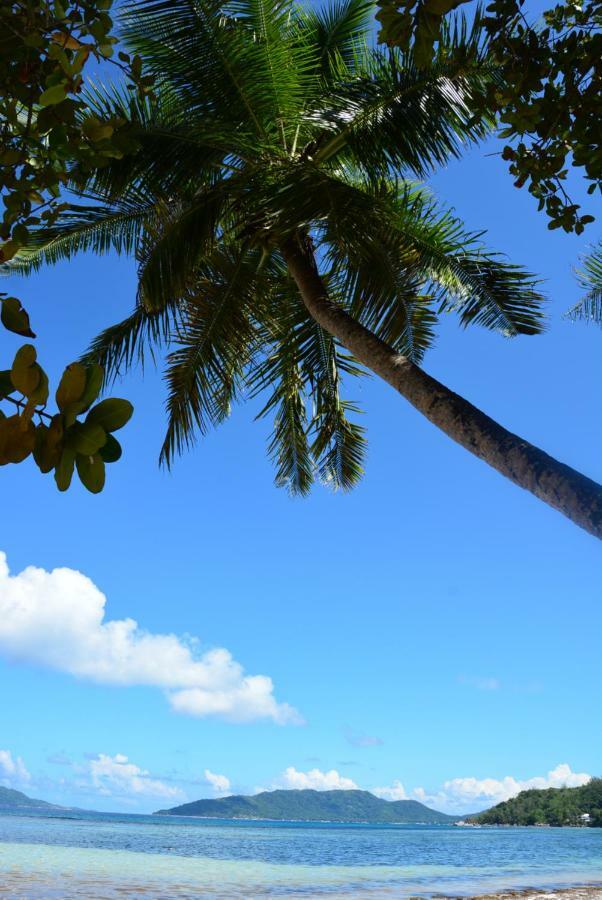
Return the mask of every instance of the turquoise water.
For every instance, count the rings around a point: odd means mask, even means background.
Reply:
[[[334,898],[357,897],[383,898],[444,895],[462,896],[533,887],[541,889],[602,882],[602,829],[465,829],[443,826],[359,826],[190,819],[83,813],[25,816],[0,812],[0,897],[45,899],[52,898],[203,898],[306,897]]]

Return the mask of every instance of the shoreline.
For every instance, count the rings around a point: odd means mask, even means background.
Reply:
[[[238,892],[230,893],[228,885],[196,886],[177,881],[157,883],[135,880],[106,878],[101,875],[85,877],[54,873],[54,877],[31,873],[11,871],[2,873],[9,878],[0,879],[0,897],[15,897],[15,890],[23,900],[40,900],[71,897],[89,900],[104,900],[133,892],[132,896],[165,897],[181,897],[185,900],[242,896]],[[360,889],[361,895],[368,900],[390,900],[394,898],[408,900],[602,900],[602,882],[567,887],[546,889],[540,888],[511,889],[482,894],[466,894],[440,893],[435,890],[418,893],[405,892],[402,886]],[[320,887],[311,894],[314,900],[348,900],[353,896],[358,896],[356,889],[324,890]],[[256,897],[292,897],[297,893],[286,888],[284,893],[278,890],[281,885],[272,885],[266,893],[265,884],[252,894]],[[61,894],[55,893],[60,882]]]
[[[597,883],[585,884],[548,890],[536,887],[517,890],[500,891],[491,893],[474,895],[468,897],[464,896],[462,900],[602,900],[602,882]],[[456,900],[453,895],[447,895],[433,893],[432,897],[437,900]]]

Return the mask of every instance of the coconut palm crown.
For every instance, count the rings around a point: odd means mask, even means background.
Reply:
[[[416,363],[434,340],[438,312],[454,309],[463,324],[474,322],[513,335],[541,330],[540,297],[529,274],[492,254],[447,211],[440,209],[417,181],[486,133],[490,122],[472,115],[471,100],[495,74],[477,34],[459,24],[446,34],[434,67],[426,73],[414,67],[410,55],[373,49],[370,39],[372,3],[344,0],[318,11],[275,0],[239,0],[226,4],[208,0],[155,0],[126,6],[122,29],[125,48],[140,55],[155,78],[155,99],[142,103],[117,87],[95,87],[89,101],[98,118],[127,120],[138,150],[90,174],[74,171],[72,187],[87,203],[70,206],[53,229],[38,234],[28,262],[53,261],[85,249],[135,253],[139,266],[139,289],[134,312],[95,340],[90,351],[113,375],[144,354],[147,344],[167,343],[168,427],[161,458],[167,463],[200,432],[226,417],[235,398],[261,393],[266,397],[262,413],[275,417],[270,451],[277,464],[277,481],[305,494],[316,474],[334,486],[351,487],[360,476],[365,441],[361,427],[350,419],[356,407],[341,396],[341,378],[361,372],[353,358],[308,314],[281,252],[285,241],[298,235],[310,245],[331,297],[371,331]]]
[[[274,426],[269,448],[277,468],[277,482],[295,493],[307,493],[315,476],[335,487],[350,488],[361,476],[366,437],[355,419],[356,406],[342,396],[342,382],[364,371],[360,357],[308,309],[291,261],[296,253],[319,280],[328,301],[415,367],[433,342],[439,314],[453,310],[463,325],[477,324],[510,336],[542,330],[542,298],[531,275],[491,252],[449,210],[439,207],[422,182],[431,172],[487,133],[492,121],[473,115],[473,100],[496,75],[478,32],[458,20],[444,35],[432,68],[417,69],[410,54],[374,48],[372,37],[373,4],[362,0],[338,0],[323,8],[308,8],[287,0],[154,0],[127,4],[122,14],[122,43],[155,78],[154,97],[142,102],[118,86],[95,86],[88,98],[97,119],[126,123],[138,149],[90,173],[73,169],[71,188],[78,197],[53,226],[35,235],[20,264],[31,267],[85,250],[134,253],[138,263],[138,293],[132,314],[95,338],[88,353],[114,375],[164,344],[168,426],[161,454],[167,464],[200,433],[225,418],[234,401],[260,395]]]

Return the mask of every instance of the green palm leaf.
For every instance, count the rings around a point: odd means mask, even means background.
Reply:
[[[582,268],[577,273],[580,284],[587,291],[577,304],[568,311],[567,315],[570,319],[591,322],[602,325],[602,243],[600,241],[584,259]]]
[[[253,317],[254,288],[257,284],[257,254],[242,250],[225,248],[208,259],[193,289],[185,298],[177,331],[171,338],[176,347],[167,357],[166,379],[169,392],[167,402],[168,426],[161,453],[161,460],[170,466],[175,455],[194,443],[197,430],[202,434],[228,416],[246,367],[254,354],[256,328]]]

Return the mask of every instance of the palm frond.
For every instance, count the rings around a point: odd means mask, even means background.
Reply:
[[[284,268],[275,265],[272,273],[277,285],[272,298],[272,315],[264,324],[264,343],[270,348],[250,373],[249,380],[253,396],[268,391],[268,400],[258,416],[265,416],[276,410],[273,434],[269,446],[270,454],[277,464],[277,483],[286,482],[291,493],[306,493],[315,473],[324,482],[335,488],[349,489],[361,478],[366,444],[363,429],[349,419],[349,414],[358,412],[357,406],[340,397],[341,375],[357,376],[363,373],[352,357],[338,349],[334,339],[310,318]],[[311,401],[311,415],[306,411]]]
[[[325,6],[304,8],[300,14],[301,27],[308,40],[316,47],[321,77],[331,83],[344,70],[351,74],[357,55],[359,46],[366,43],[369,39],[374,8],[374,3],[369,0],[336,0]]]
[[[349,418],[349,414],[359,414],[359,408],[355,404],[340,397],[341,369],[346,367],[350,374],[360,374],[359,368],[346,356],[342,359],[333,337],[327,333],[316,323],[312,321],[307,325],[311,333],[310,348],[305,360],[313,390],[314,406],[311,428],[314,435],[311,449],[321,481],[336,489],[350,490],[363,476],[366,445],[364,429]]]
[[[216,242],[221,218],[227,201],[223,183],[219,183],[201,192],[191,203],[181,203],[176,199],[164,205],[163,214],[154,233],[149,232],[143,245],[139,250],[139,295],[142,303],[149,310],[159,309],[173,298],[184,295],[191,287],[199,266],[210,254]]]
[[[425,276],[438,293],[441,312],[452,310],[458,314],[462,325],[475,324],[500,332],[507,336],[540,333],[544,328],[543,295],[537,290],[538,280],[522,267],[509,263],[498,253],[489,251],[481,242],[481,234],[467,232],[460,221],[448,211],[439,209],[424,193],[404,193],[399,196],[395,224],[400,245],[416,253],[416,270]]]
[[[171,336],[178,331],[179,312],[177,304],[171,303],[159,311],[150,313],[139,304],[128,317],[104,330],[94,338],[81,360],[88,363],[97,363],[103,367],[105,383],[110,383],[127,372],[137,363],[144,367],[148,355],[152,363],[156,364],[156,351],[170,343]]]
[[[299,359],[299,336],[290,317],[279,315],[277,331],[270,335],[271,340],[266,355],[250,374],[248,383],[252,390],[252,396],[268,392],[268,399],[256,418],[274,415],[273,426],[268,445],[268,453],[276,467],[276,485],[286,487],[290,494],[304,496],[309,492],[314,478],[314,469],[308,441],[309,425],[307,411],[307,400]]]
[[[369,172],[406,171],[423,179],[435,167],[460,154],[466,145],[482,139],[494,125],[493,117],[475,114],[477,100],[487,83],[497,79],[497,69],[486,57],[478,43],[461,28],[445,35],[432,66],[427,69],[415,67],[411,56],[397,51],[384,52],[371,50],[365,54],[364,70],[356,77],[340,83],[330,108],[324,106],[309,114],[322,129],[314,159],[319,163],[349,161]]]
[[[583,260],[583,267],[576,272],[579,282],[586,292],[576,305],[567,312],[566,316],[574,321],[593,322],[602,326],[602,242],[599,242]]]
[[[256,342],[256,327],[253,319],[258,256],[255,251],[225,248],[215,252],[199,274],[195,286],[184,298],[177,332],[170,337],[176,347],[167,357],[166,379],[169,392],[167,403],[168,426],[161,452],[161,461],[170,466],[174,457],[195,442],[197,432],[205,434],[209,427],[223,421],[229,414],[246,366],[252,357]]]
[[[63,259],[71,259],[76,253],[90,251],[99,254],[105,254],[112,250],[118,253],[130,254],[134,252],[146,225],[156,212],[153,204],[136,204],[118,203],[111,207],[71,204],[62,212],[52,226],[30,230],[27,243],[11,263],[10,268],[21,273],[39,269],[45,263],[53,264]]]
[[[162,86],[154,100],[134,98],[120,86],[91,84],[83,97],[91,113],[104,121],[118,121],[122,123],[115,139],[122,135],[125,145],[123,154],[106,160],[102,168],[73,167],[70,173],[72,187],[77,192],[95,196],[103,200],[113,199],[125,202],[133,195],[157,200],[171,194],[190,197],[202,184],[209,185],[225,172],[236,168],[246,156],[252,154],[254,145],[253,136],[239,128],[234,133],[230,124],[215,116],[194,120],[179,105],[168,84]]]

